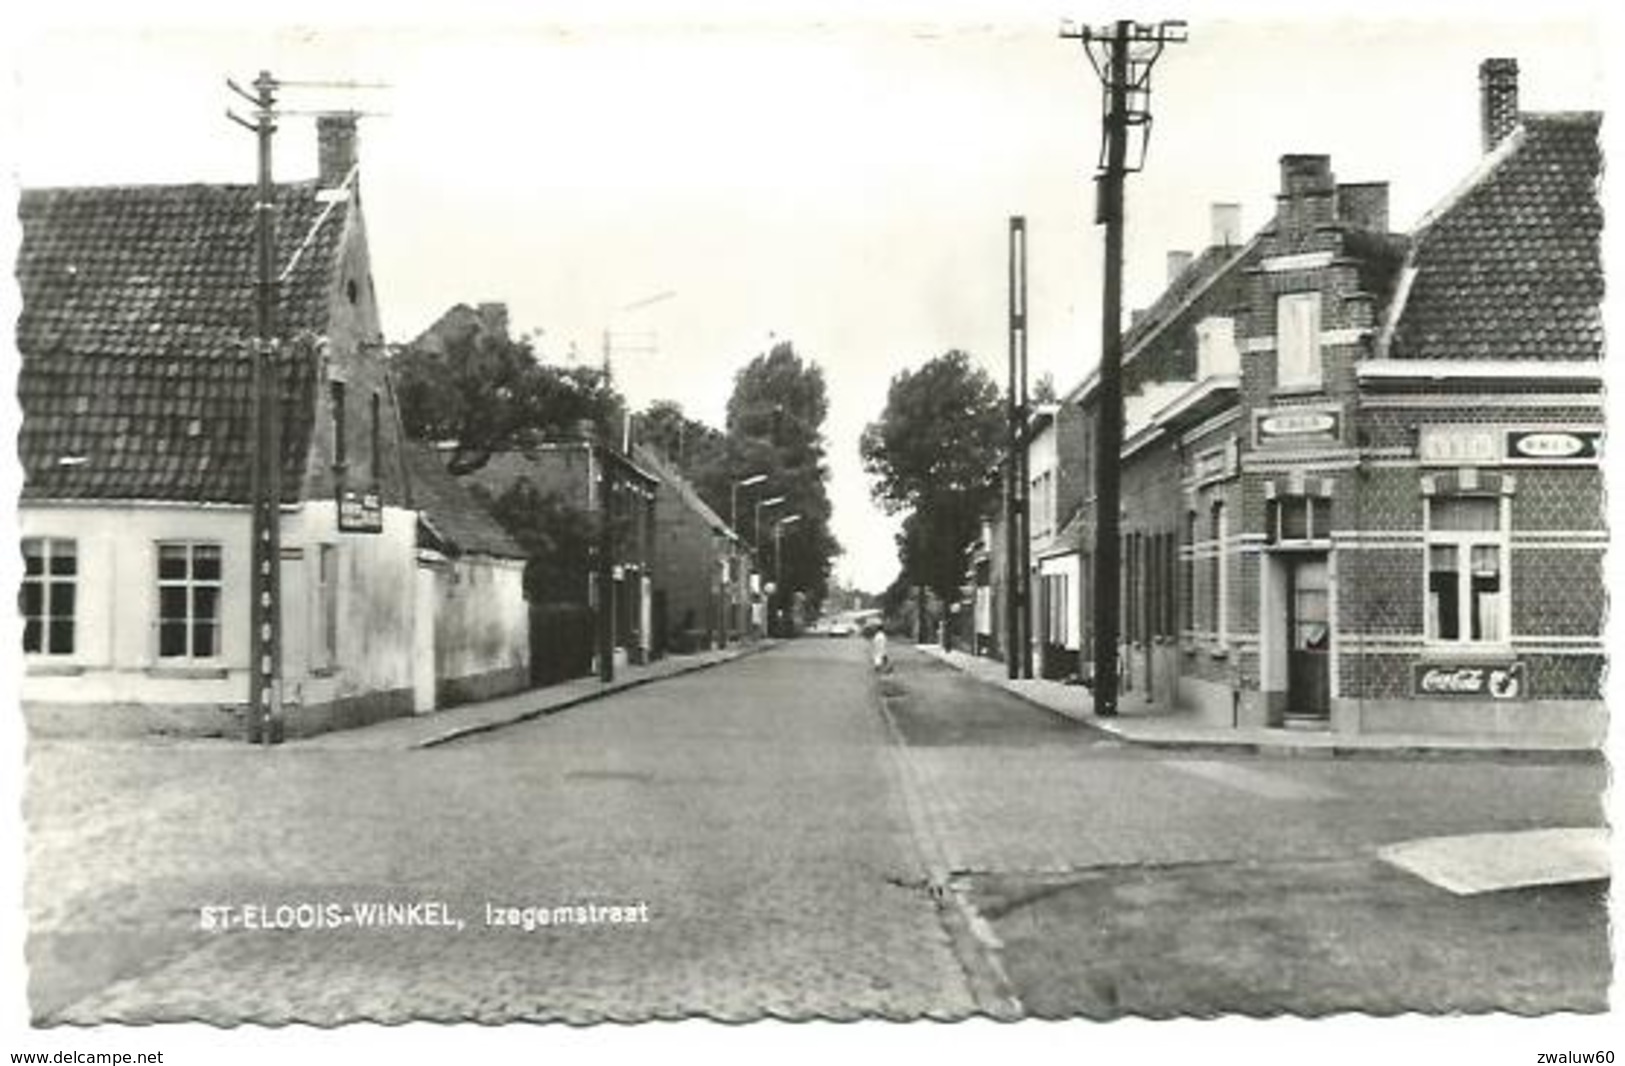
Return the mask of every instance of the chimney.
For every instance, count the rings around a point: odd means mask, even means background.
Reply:
[[[1193,259],[1193,255],[1190,251],[1176,250],[1166,252],[1167,276],[1167,282],[1170,286],[1178,279],[1189,266]]]
[[[1241,205],[1237,203],[1213,203],[1211,207],[1212,245],[1223,247],[1232,247],[1240,244],[1241,217]]]
[[[317,117],[319,188],[332,189],[339,187],[357,163],[357,115],[353,112],[324,113]]]
[[[1335,222],[1336,182],[1331,170],[1329,156],[1321,154],[1286,154],[1280,158],[1281,182],[1277,210],[1277,229],[1284,240],[1293,241],[1306,237],[1319,227]]]
[[[1363,182],[1337,185],[1338,218],[1356,229],[1380,233],[1388,232],[1388,213],[1389,187],[1387,182]]]
[[[1491,58],[1483,61],[1480,67],[1481,128],[1484,152],[1491,152],[1517,126],[1519,118],[1518,99],[1518,62],[1511,58]]]

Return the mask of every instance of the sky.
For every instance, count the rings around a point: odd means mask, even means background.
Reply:
[[[388,85],[383,89],[285,91],[288,109],[360,108],[363,200],[386,336],[408,341],[455,302],[501,301],[550,361],[599,360],[609,335],[618,382],[636,404],[671,398],[693,416],[719,425],[735,372],[780,339],[823,367],[831,397],[827,434],[835,533],[847,550],[835,568],[844,580],[878,592],[896,575],[895,523],[873,504],[856,445],[863,426],[880,414],[891,377],[953,348],[965,349],[1002,385],[1005,379],[1005,243],[1009,216],[1028,219],[1032,370],[1067,388],[1097,362],[1102,231],[1092,223],[1101,89],[1077,42],[1059,39],[1060,14],[1035,3],[997,9],[954,4],[788,5],[770,18],[742,6],[631,7],[617,17],[545,6],[539,14],[361,24],[327,13],[288,24],[241,24],[207,16],[121,25],[107,19],[35,25],[15,54],[15,171],[22,185],[251,180],[254,140],[225,119],[228,75],[246,83],[261,68],[289,81],[347,79]],[[1154,71],[1153,130],[1145,170],[1129,179],[1126,294],[1130,308],[1152,302],[1165,281],[1167,251],[1204,246],[1212,202],[1241,202],[1246,234],[1267,221],[1282,153],[1328,152],[1340,181],[1389,180],[1394,226],[1404,229],[1452,189],[1478,158],[1477,63],[1489,55],[1518,57],[1525,109],[1600,109],[1603,40],[1586,6],[1546,5],[1538,17],[1467,16],[1458,8],[1374,3],[1355,21],[1221,5],[1190,21],[1188,43],[1168,48]],[[276,176],[291,180],[315,174],[313,118],[289,115],[277,138]]]

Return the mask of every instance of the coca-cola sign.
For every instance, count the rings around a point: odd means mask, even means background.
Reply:
[[[1516,700],[1528,697],[1524,662],[1513,661],[1493,663],[1421,663],[1414,665],[1413,694],[1418,697],[1435,698],[1468,698],[1498,700]]]

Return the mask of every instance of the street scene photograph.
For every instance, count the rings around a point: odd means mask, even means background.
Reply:
[[[14,1062],[203,1062],[234,1054],[455,1056],[498,1037],[509,1054],[728,1022],[717,1042],[756,1040],[787,1022],[863,1022],[818,1054],[913,1055],[899,1033],[925,1030],[947,1055],[1045,1036],[1079,1055],[1344,1061],[1462,1056],[1471,1061],[1613,1062],[1609,713],[1610,487],[1607,483],[1605,21],[1578,3],[1513,14],[1379,4],[1357,11],[880,7],[523,12],[405,17],[38,21],[18,28],[10,56],[9,513],[17,613],[6,647],[16,828],[5,1050]]]

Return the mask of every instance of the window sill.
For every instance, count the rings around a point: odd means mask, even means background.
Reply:
[[[225,666],[183,665],[161,665],[147,667],[146,674],[150,677],[157,679],[190,680],[211,680],[224,679],[229,676],[229,671]]]
[[[1271,397],[1298,398],[1325,394],[1324,382],[1313,384],[1289,385],[1279,385],[1271,390]]]
[[[328,678],[336,676],[340,672],[336,666],[328,665],[330,666],[313,667],[308,672],[308,676],[315,678]]]
[[[1227,659],[1230,654],[1230,650],[1228,646],[1222,645],[1213,645],[1208,648],[1208,653],[1211,658],[1217,660]]]
[[[1492,660],[1513,659],[1518,655],[1513,647],[1506,643],[1463,643],[1457,644],[1425,643],[1419,659],[1424,662],[1457,663],[1481,660]]]
[[[55,676],[70,677],[83,675],[86,671],[85,666],[76,663],[64,662],[36,661],[26,663],[25,670],[26,676],[50,677]]]

